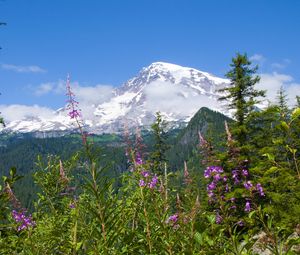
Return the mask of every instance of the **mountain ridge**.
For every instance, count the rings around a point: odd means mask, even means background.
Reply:
[[[228,85],[229,80],[217,77],[209,73],[198,70],[190,67],[186,67],[164,62],[155,62],[141,69],[138,74],[113,91],[113,96],[108,100],[91,108],[93,110],[92,117],[81,122],[87,131],[93,133],[110,133],[119,132],[126,126],[130,128],[137,126],[150,127],[154,120],[156,111],[161,112],[165,120],[169,122],[171,127],[175,127],[181,125],[185,125],[198,110],[203,106],[228,114],[217,100],[220,95],[218,89]],[[47,119],[36,116],[35,118],[29,117],[25,119],[10,122],[3,130],[9,132],[19,132],[23,133],[34,132],[45,132],[58,131],[65,132],[76,131],[76,126],[72,120],[67,117],[67,110],[63,107],[55,112],[54,117]]]

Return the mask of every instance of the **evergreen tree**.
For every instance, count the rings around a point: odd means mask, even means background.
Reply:
[[[255,104],[259,103],[257,98],[265,96],[265,91],[255,89],[254,86],[260,80],[259,76],[255,75],[258,67],[251,67],[251,63],[248,59],[246,54],[242,55],[238,53],[232,60],[231,67],[233,68],[225,75],[231,80],[231,86],[218,90],[221,92],[225,92],[225,95],[218,100],[229,100],[228,108],[235,110],[234,116],[236,120],[235,128],[232,133],[237,136],[235,138],[240,145],[245,144],[247,131],[246,129],[245,120],[254,109]]]
[[[277,106],[279,110],[281,117],[282,120],[287,120],[289,113],[289,111],[287,101],[287,95],[283,87],[281,87],[278,92],[277,95]]]
[[[296,96],[296,107],[300,108],[300,96]]]
[[[0,127],[1,125],[5,127],[5,123],[3,118],[1,116],[0,114]],[[1,92],[0,94],[1,96]],[[1,115],[1,111],[0,113]]]
[[[150,156],[153,166],[153,170],[155,173],[162,174],[164,171],[164,165],[167,161],[166,156],[166,151],[168,150],[169,146],[168,146],[166,141],[167,137],[165,129],[166,129],[166,124],[163,120],[161,115],[159,111],[156,114],[156,119],[155,123],[151,126],[154,136],[154,146],[153,151]]]

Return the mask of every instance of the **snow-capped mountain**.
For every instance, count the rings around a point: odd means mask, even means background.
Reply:
[[[186,123],[203,106],[226,113],[226,108],[216,101],[220,95],[218,91],[221,88],[228,85],[229,81],[226,79],[215,77],[214,75],[191,68],[163,62],[156,62],[144,68],[134,77],[113,91],[113,96],[108,101],[91,107],[93,114],[89,114],[90,118],[83,121],[86,128],[89,132],[99,133],[106,132],[117,132],[123,129],[125,125],[129,127],[138,126],[148,126],[152,124],[155,118],[155,112],[160,111],[166,120],[172,125],[177,125]],[[30,132],[65,131],[75,129],[74,121],[67,117],[67,112],[65,107],[56,111],[54,115],[50,118],[40,117],[32,117],[8,123],[4,130],[20,132]]]

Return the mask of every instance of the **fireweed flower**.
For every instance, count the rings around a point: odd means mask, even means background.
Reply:
[[[221,224],[223,220],[223,219],[220,215],[218,211],[216,214],[216,219],[215,217],[216,224]]]
[[[207,187],[207,191],[213,191],[216,187],[216,186],[215,182],[211,182]]]
[[[155,188],[156,184],[158,183],[158,179],[156,175],[152,178],[152,179],[150,183],[149,184],[149,188],[151,189]]]
[[[149,172],[147,171],[143,171],[142,170],[141,175],[146,178],[150,176]]]
[[[262,185],[259,183],[257,183],[256,186],[257,191],[259,192],[260,196],[265,196],[265,194],[263,190]]]
[[[25,214],[25,210],[18,212],[15,210],[12,211],[12,216],[16,223],[20,224],[19,225],[17,229],[18,232],[22,230],[27,229],[30,227],[34,227],[36,224],[32,219],[31,215],[27,216]]]
[[[213,176],[214,180],[215,181],[217,182],[222,179],[221,178],[220,174],[217,174]]]
[[[237,225],[242,227],[243,225],[244,227],[244,222],[241,220],[236,223]]]
[[[167,222],[177,223],[176,222],[178,221],[179,217],[179,215],[177,214],[173,214],[175,215],[172,215],[169,217]]]
[[[232,173],[232,177],[234,181],[234,184],[238,184],[240,182],[239,177],[239,171],[237,170],[233,170]]]
[[[141,187],[145,187],[146,185],[146,184],[144,180],[140,180],[139,183],[140,188]]]
[[[142,165],[143,163],[143,161],[141,157],[140,153],[138,153],[136,154],[135,163],[138,165]]]
[[[242,175],[246,177],[250,176],[249,175],[248,171],[245,169],[242,170]]]
[[[218,166],[210,166],[206,168],[204,172],[204,176],[205,178],[209,178],[213,175],[219,174],[224,172],[222,168]]]
[[[78,119],[81,115],[81,111],[78,107],[79,103],[75,100],[75,94],[72,92],[70,82],[70,77],[68,74],[67,78],[66,87],[67,92],[66,93],[67,98],[68,96],[67,105],[67,109],[69,110],[68,115],[69,115],[71,119]]]
[[[246,212],[250,212],[251,210],[251,206],[250,201],[246,201],[245,207],[244,211]]]
[[[249,190],[253,187],[253,183],[252,185],[251,181],[248,181],[243,184],[246,189]]]

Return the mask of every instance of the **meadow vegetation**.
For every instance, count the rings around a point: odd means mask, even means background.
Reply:
[[[235,113],[235,121],[225,122],[222,145],[214,144],[213,134],[205,136],[199,131],[196,152],[186,160],[177,172],[170,171],[167,154],[168,148],[164,121],[159,113],[152,129],[154,135],[152,152],[147,155],[141,133],[137,131],[134,139],[127,133],[124,140],[126,144],[127,170],[120,175],[112,177],[110,165],[101,163],[101,154],[90,136],[84,130],[81,114],[68,80],[67,84],[69,115],[77,124],[81,136],[83,150],[64,160],[58,156],[37,159],[37,169],[33,177],[39,189],[32,214],[21,204],[14,191],[19,179],[16,169],[12,168],[7,176],[3,176],[0,188],[0,254],[213,254],[300,254],[300,102],[293,107],[288,107],[284,90],[278,91],[278,101],[262,110],[254,107],[264,95],[264,91],[257,91],[253,87],[260,80],[246,55],[238,54],[232,59],[231,69],[227,75],[231,82],[231,86],[222,90],[226,94],[221,100],[228,100],[229,106]]]

